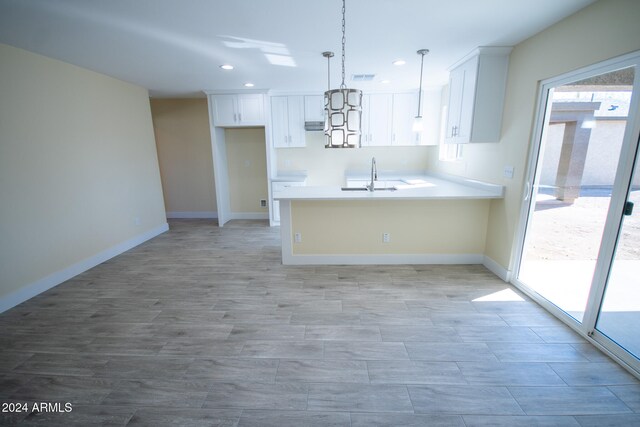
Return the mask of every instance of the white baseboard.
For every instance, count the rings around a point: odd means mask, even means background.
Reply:
[[[269,215],[267,212],[263,213],[259,212],[253,213],[255,212],[230,212],[228,216],[228,220],[256,220],[269,219]]]
[[[283,254],[283,264],[288,265],[370,265],[374,264],[385,265],[420,264],[483,264],[483,254],[393,254],[349,255],[299,255]]]
[[[484,256],[483,262],[482,263],[486,268],[492,272],[501,279],[506,282],[510,282],[511,278],[511,272],[503,267],[495,261],[488,256]]]
[[[99,253],[43,278],[27,285],[0,299],[0,313],[5,311],[35,296],[56,286],[73,277],[110,259],[152,238],[169,230],[169,225],[166,223],[155,228],[109,248]]]
[[[216,211],[167,211],[166,214],[167,219],[215,219],[219,216]]]

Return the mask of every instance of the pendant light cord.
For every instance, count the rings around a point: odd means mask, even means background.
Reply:
[[[326,52],[327,62],[327,66],[328,84],[328,89],[326,90],[330,91],[331,90],[330,77],[330,59],[331,57],[328,52]]]
[[[345,53],[346,35],[345,37],[346,31],[346,23],[345,19],[346,9],[346,0],[342,0],[342,59],[342,82],[340,88],[345,89],[346,88],[345,81]]]
[[[419,89],[418,110],[418,116],[416,117],[421,117],[421,100],[423,73],[423,69],[424,59],[425,53],[421,53],[421,65],[420,78]]]

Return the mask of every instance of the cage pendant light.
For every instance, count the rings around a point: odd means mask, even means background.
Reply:
[[[327,142],[324,148],[359,148],[361,136],[362,92],[357,89],[350,89],[345,86],[345,54],[346,34],[345,13],[346,9],[345,4],[345,0],[342,0],[342,82],[339,89],[330,89],[326,91],[324,96],[325,110],[325,134],[327,138]],[[329,61],[330,56],[325,55]]]

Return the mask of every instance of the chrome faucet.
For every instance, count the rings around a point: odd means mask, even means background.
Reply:
[[[373,192],[375,189],[375,182],[377,179],[377,167],[375,157],[372,157],[371,168],[371,178],[370,185],[366,186],[369,191]]]

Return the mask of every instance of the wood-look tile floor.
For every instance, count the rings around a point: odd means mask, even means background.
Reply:
[[[32,402],[72,403],[71,413],[0,414],[0,424],[79,425],[326,426],[573,426],[640,425],[640,382],[529,300],[501,301],[501,297],[520,294],[480,266],[281,266],[279,231],[260,222],[233,222],[220,229],[207,220],[171,221],[170,231],[0,315],[0,402]]]

